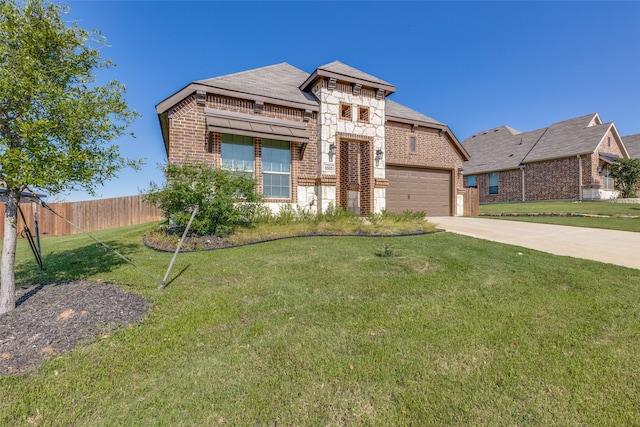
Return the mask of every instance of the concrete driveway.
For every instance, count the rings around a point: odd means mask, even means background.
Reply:
[[[621,231],[576,227],[474,217],[429,217],[429,221],[436,224],[438,228],[454,233],[529,248],[554,254],[603,262],[632,268],[640,269],[640,233]]]

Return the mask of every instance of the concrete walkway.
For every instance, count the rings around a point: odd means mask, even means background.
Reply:
[[[529,248],[554,254],[603,262],[632,268],[640,269],[640,233],[612,230],[576,227],[474,217],[429,217],[429,221],[436,224],[438,228],[454,233]]]

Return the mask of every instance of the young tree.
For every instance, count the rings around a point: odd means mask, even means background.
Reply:
[[[636,197],[636,185],[640,179],[640,159],[626,159],[620,158],[610,165],[610,175],[614,180],[616,189],[620,191],[623,198],[632,198]]]
[[[100,48],[105,45],[105,39],[96,31],[87,31],[78,27],[76,23],[67,25],[60,17],[68,10],[59,4],[50,4],[43,0],[0,0],[0,180],[5,189],[6,203],[5,227],[1,263],[0,314],[15,309],[15,253],[17,237],[17,210],[21,192],[28,187],[53,194],[78,187],[93,193],[97,185],[115,176],[120,169],[127,166],[138,167],[140,162],[120,157],[117,146],[109,143],[114,139],[124,135],[127,127],[138,114],[130,109],[124,99],[125,87],[115,80],[103,86],[96,83],[94,70],[112,66],[110,61],[101,59]]]

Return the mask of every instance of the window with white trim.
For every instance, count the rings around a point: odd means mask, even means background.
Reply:
[[[222,168],[249,173],[253,176],[255,158],[253,137],[228,134],[221,134],[221,152]]]
[[[498,173],[489,173],[488,176],[488,180],[489,194],[498,194],[498,189],[499,177]]]
[[[602,179],[603,189],[608,190],[614,190],[615,188],[614,183],[615,185],[614,180],[610,175],[610,169],[609,165],[604,165],[602,168]]]
[[[272,198],[287,199],[291,198],[291,149],[290,142],[270,139],[262,139],[262,181],[263,195],[268,198]]]

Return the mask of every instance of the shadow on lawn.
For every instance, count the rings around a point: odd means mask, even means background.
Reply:
[[[83,279],[92,275],[109,272],[113,270],[126,262],[113,251],[97,243],[71,250],[43,254],[43,261],[44,271],[39,271],[37,264],[33,259],[29,262],[22,264],[16,268],[16,282],[24,287],[39,283],[58,282],[69,280]],[[104,243],[126,257],[128,253],[138,251],[140,247],[134,244],[123,244],[116,241],[109,241]]]

